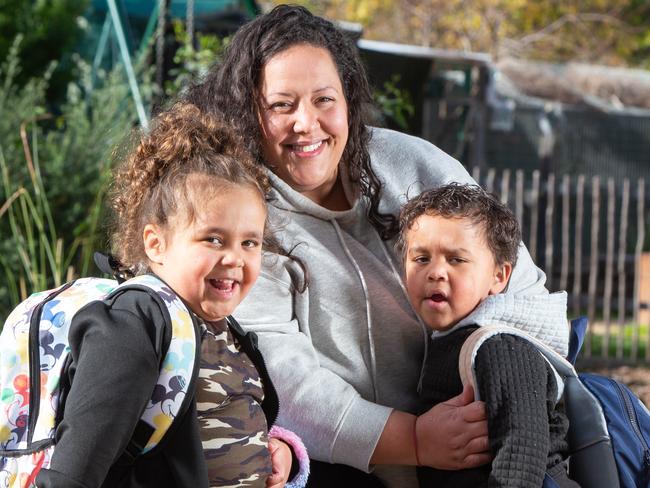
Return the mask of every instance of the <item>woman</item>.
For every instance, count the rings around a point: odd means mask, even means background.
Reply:
[[[411,309],[400,279],[401,264],[393,249],[400,203],[423,189],[452,181],[473,182],[459,163],[426,141],[387,130],[367,128],[365,113],[372,100],[364,69],[354,45],[330,23],[300,7],[280,6],[239,29],[221,63],[210,72],[205,81],[189,90],[187,98],[203,110],[218,113],[243,134],[247,134],[251,152],[268,168],[273,189],[269,210],[271,221],[281,228],[281,246],[304,263],[307,273],[295,261],[278,256],[267,260],[258,282],[238,311],[237,318],[246,328],[255,331],[282,404],[278,421],[300,434],[312,458],[330,463],[341,463],[368,472],[375,465],[374,473],[391,486],[416,486],[413,465],[418,463],[444,469],[471,467],[488,462],[486,417],[481,403],[473,402],[471,389],[417,417],[419,411],[417,388],[428,334]],[[543,273],[535,267],[524,248],[510,284],[511,293],[546,293]],[[328,473],[330,481],[344,475],[348,486],[361,486],[361,481],[350,481],[356,474],[343,468]],[[312,464],[312,487],[321,481],[318,464]],[[308,284],[303,292],[291,286],[293,278]]]

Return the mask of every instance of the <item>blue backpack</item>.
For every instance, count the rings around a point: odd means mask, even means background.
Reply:
[[[582,484],[582,488],[617,488],[650,488],[650,412],[628,387],[612,378],[590,373],[579,373],[578,378],[598,404],[594,406],[588,399],[575,405],[570,404],[571,399],[567,399],[567,411],[570,421],[571,429],[588,429],[588,423],[580,420],[587,412],[596,412],[600,406],[602,416],[611,445],[610,454],[604,449],[598,452],[598,458],[606,459],[601,463],[596,459],[588,459],[592,450],[599,450],[595,446],[605,444],[592,436],[593,445],[588,445],[589,435],[583,435],[583,445],[571,445],[573,451],[581,448],[581,453],[573,453],[569,463],[571,476],[578,481],[583,478],[591,484]],[[573,364],[581,347],[587,327],[587,319],[582,317],[571,322],[571,334],[568,358]],[[574,466],[574,458],[576,454],[585,457]],[[616,472],[612,473],[611,461],[607,459],[613,457]],[[574,414],[569,413],[569,406]],[[592,414],[597,417],[597,413]]]

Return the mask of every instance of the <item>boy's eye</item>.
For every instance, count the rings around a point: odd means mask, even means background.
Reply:
[[[219,237],[214,237],[214,236],[206,239],[207,241],[208,242],[214,245],[219,246],[223,245],[223,242],[221,238]]]
[[[246,248],[255,248],[259,246],[260,245],[259,241],[252,239],[247,240],[243,241],[242,246]]]

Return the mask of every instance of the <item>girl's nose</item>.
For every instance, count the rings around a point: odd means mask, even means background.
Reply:
[[[222,259],[222,263],[224,266],[235,267],[244,267],[244,261],[240,254],[234,251],[226,251]]]
[[[300,103],[294,114],[294,123],[293,128],[295,133],[308,133],[318,127],[318,119],[315,107],[312,106],[306,103]]]

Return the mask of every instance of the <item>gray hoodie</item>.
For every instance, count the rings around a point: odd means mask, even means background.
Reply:
[[[301,294],[293,289],[291,277],[303,278],[302,270],[294,261],[278,256],[266,256],[260,278],[246,299],[236,310],[235,316],[246,329],[258,332],[259,345],[280,398],[279,425],[287,426],[301,436],[312,458],[369,470],[369,462],[392,408],[414,413],[418,410],[417,388],[429,333],[411,309],[401,279],[401,263],[394,251],[394,241],[383,242],[366,217],[367,202],[350,184],[342,167],[342,178],[351,209],[346,211],[331,211],[316,204],[270,173],[273,189],[269,217],[285,249],[289,249],[306,264],[309,275],[309,288]],[[401,204],[424,189],[454,181],[472,183],[471,177],[457,161],[426,141],[386,129],[373,129],[370,147],[371,165],[383,184],[380,211],[397,215]],[[522,247],[509,287],[509,294],[546,294],[544,273],[534,265],[527,251]],[[402,479],[396,486],[411,486]],[[560,323],[566,323],[563,309]]]

